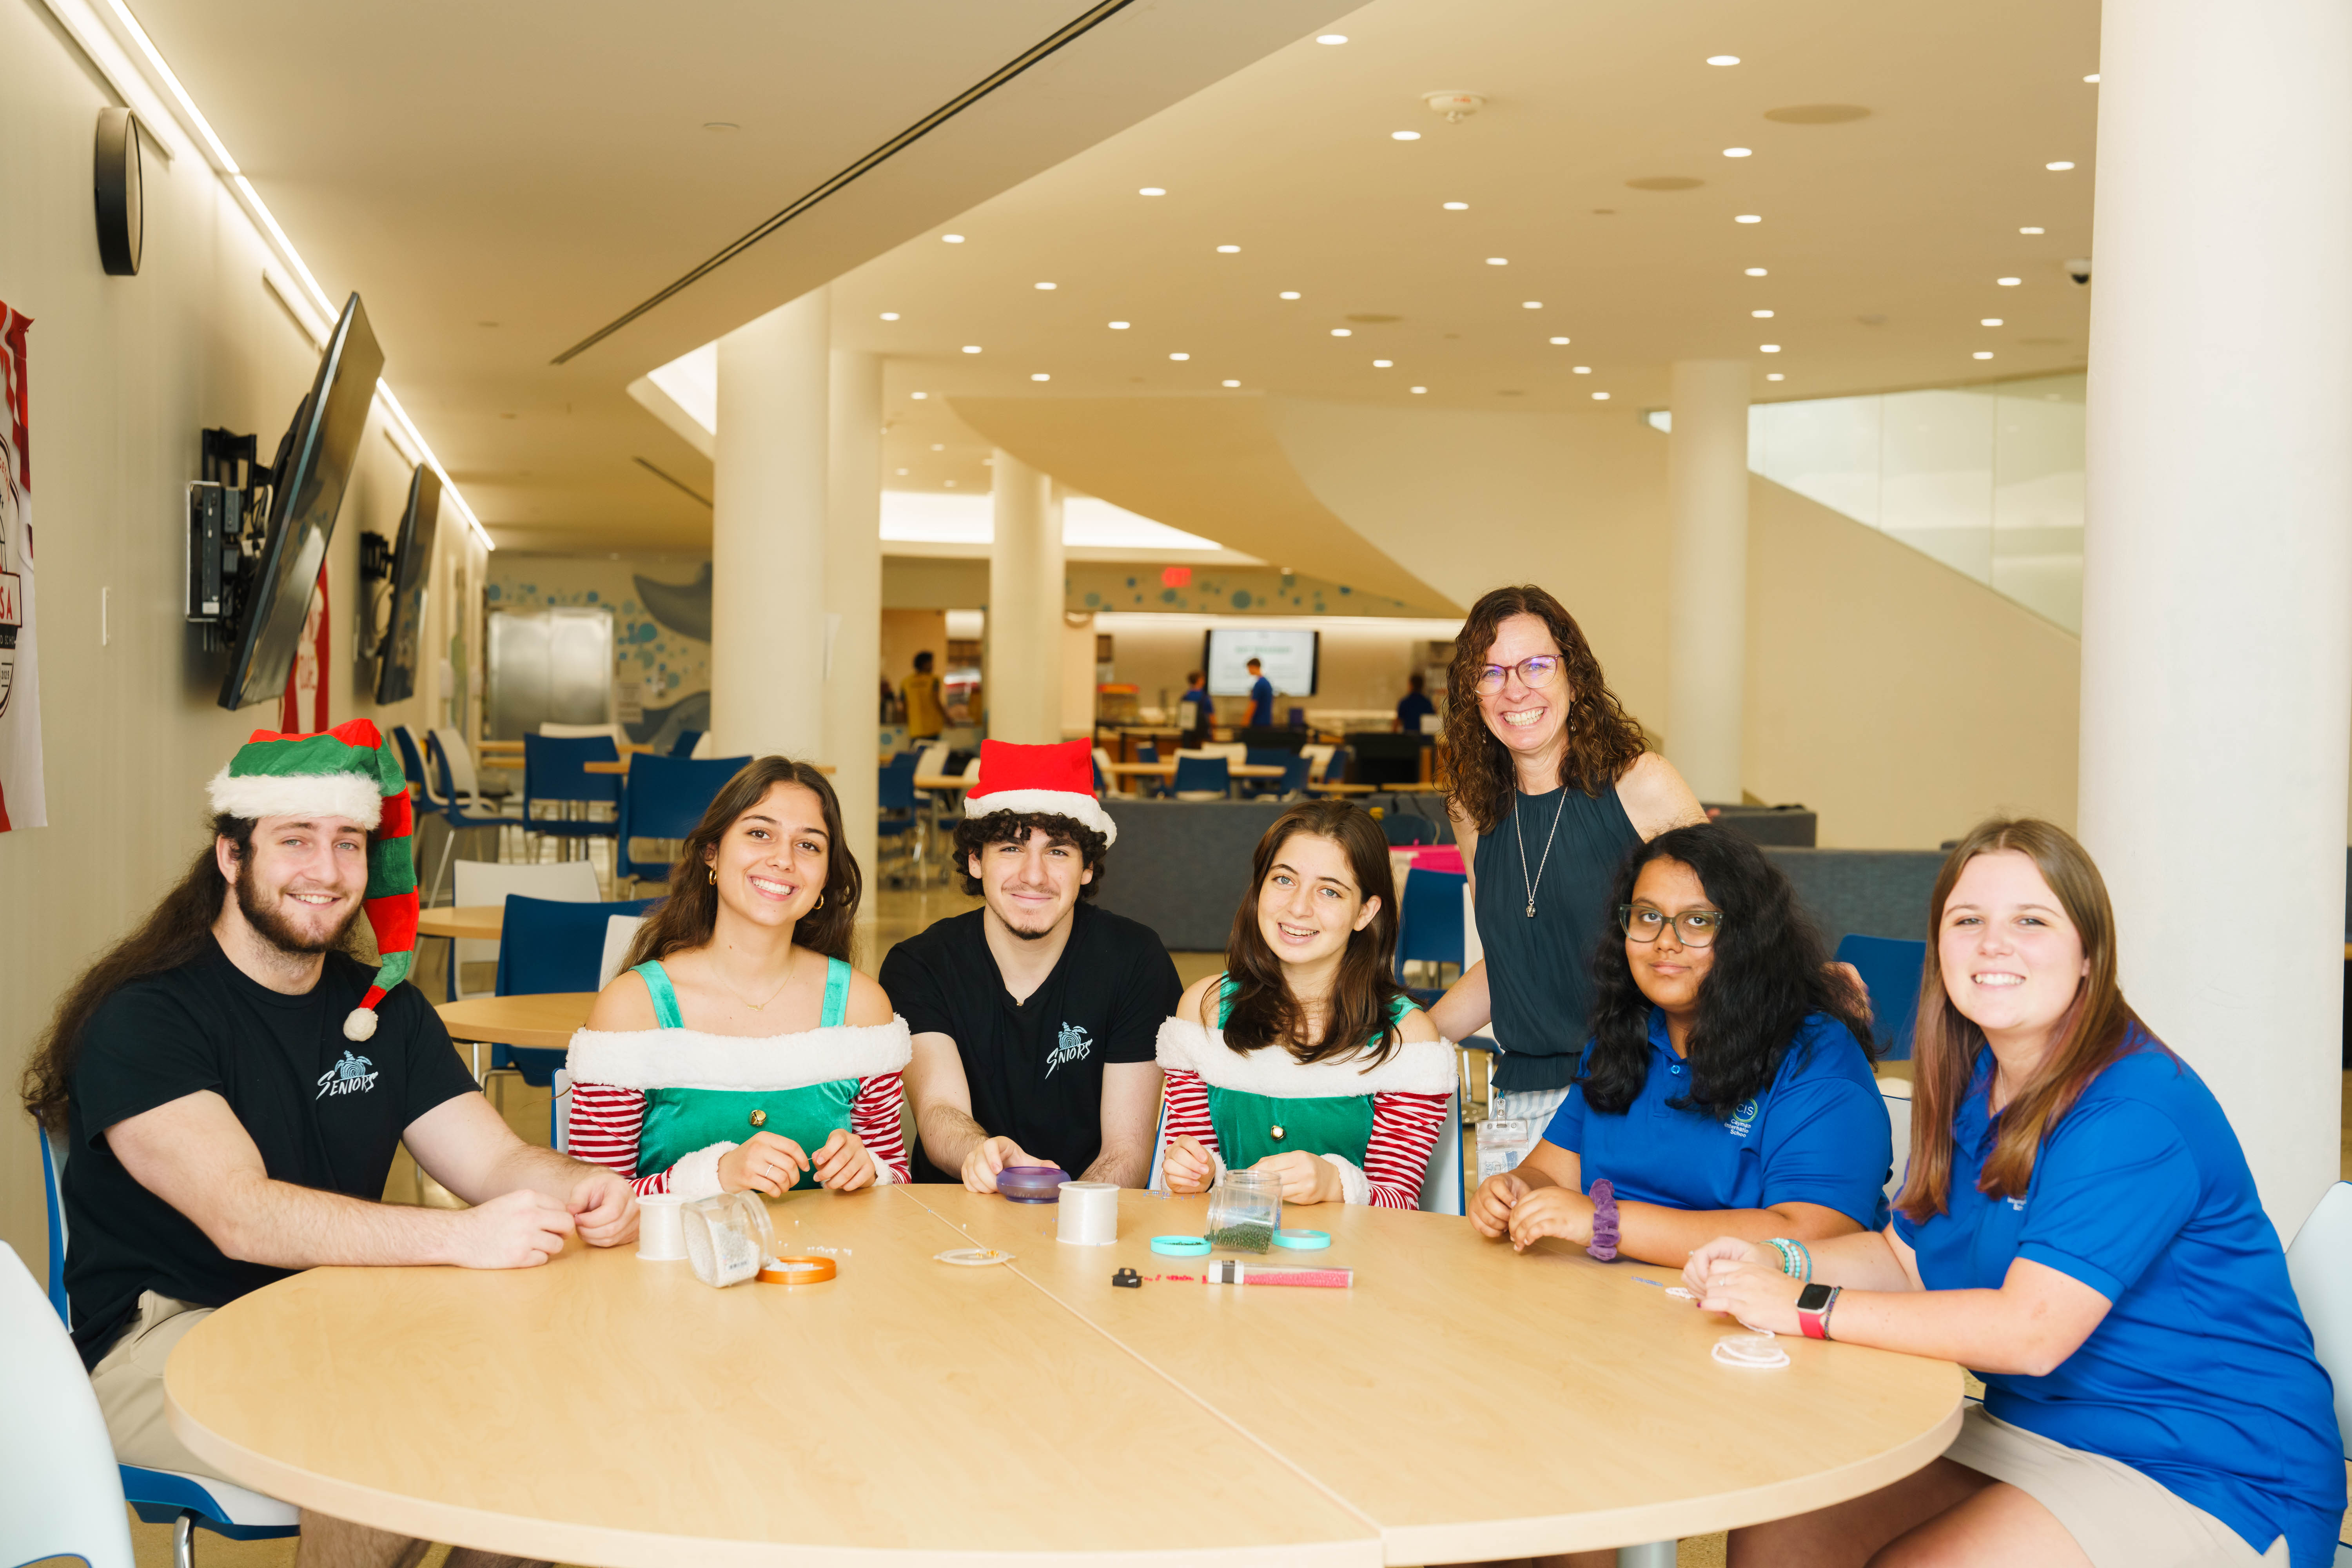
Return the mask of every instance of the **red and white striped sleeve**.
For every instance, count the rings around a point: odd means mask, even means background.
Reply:
[[[1374,1096],[1373,1127],[1367,1150],[1364,1169],[1373,1206],[1410,1210],[1418,1208],[1422,1181],[1433,1150],[1445,1121],[1451,1093],[1377,1092]]]
[[[636,1173],[646,1100],[641,1091],[590,1081],[575,1081],[571,1085],[568,1151],[575,1158],[604,1166],[628,1179],[638,1194],[669,1191],[667,1170],[642,1176]]]
[[[1163,1149],[1180,1136],[1191,1135],[1222,1164],[1218,1142],[1210,1113],[1206,1086],[1197,1071],[1181,1068],[1167,1068],[1164,1073],[1165,1123],[1163,1134]]]
[[[885,1171],[884,1181],[903,1184],[912,1181],[902,1127],[904,1096],[902,1073],[893,1072],[863,1077],[852,1103],[850,1130]]]

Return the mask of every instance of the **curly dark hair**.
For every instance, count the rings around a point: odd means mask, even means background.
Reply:
[[[683,843],[664,900],[650,908],[627,955],[629,966],[703,946],[713,939],[719,898],[708,867],[727,830],[779,784],[804,787],[816,796],[828,841],[827,869],[819,906],[794,924],[793,943],[829,958],[849,959],[852,932],[862,897],[862,872],[847,846],[838,800],[830,781],[812,764],[772,754],[751,760],[721,787],[691,835]]]
[[[1799,904],[1789,879],[1746,836],[1717,825],[1697,825],[1671,829],[1628,852],[1608,897],[1612,919],[1593,954],[1593,1043],[1580,1081],[1594,1110],[1622,1114],[1640,1094],[1650,1067],[1649,1019],[1653,1005],[1639,988],[1625,955],[1625,935],[1613,918],[1617,907],[1630,903],[1641,868],[1659,859],[1678,862],[1696,872],[1709,900],[1724,915],[1711,967],[1699,987],[1696,1023],[1688,1039],[1691,1085],[1687,1095],[1667,1102],[1675,1109],[1697,1108],[1721,1121],[1775,1080],[1795,1033],[1809,1014],[1824,1012],[1844,1025],[1874,1061],[1871,1029],[1846,986],[1829,971],[1822,938]]]
[[[1493,589],[1475,602],[1457,637],[1449,676],[1445,728],[1454,781],[1448,805],[1458,805],[1482,835],[1492,833],[1514,808],[1518,781],[1509,751],[1486,725],[1475,682],[1502,622],[1515,616],[1530,615],[1544,622],[1562,656],[1562,677],[1572,693],[1559,783],[1594,795],[1613,784],[1647,750],[1642,729],[1607,686],[1598,661],[1577,623],[1554,596],[1539,586],[1526,584]]]
[[[1050,842],[1066,844],[1078,850],[1084,870],[1093,875],[1080,885],[1080,898],[1094,899],[1104,882],[1108,841],[1104,835],[1069,816],[1050,813],[997,812],[959,818],[953,830],[952,844],[958,874],[966,895],[980,896],[983,883],[970,872],[971,860],[988,846],[1001,843],[1025,844],[1032,831],[1045,831]]]

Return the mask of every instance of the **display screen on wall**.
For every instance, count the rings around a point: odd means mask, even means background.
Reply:
[[[1215,627],[1206,633],[1203,660],[1210,692],[1215,696],[1247,696],[1253,679],[1245,667],[1250,658],[1259,659],[1263,672],[1278,695],[1305,697],[1316,695],[1320,634],[1310,629],[1253,627]]]
[[[414,694],[422,646],[424,614],[442,488],[436,472],[420,463],[415,468],[409,497],[398,534],[394,561],[389,627],[383,639],[374,699],[379,705],[406,700]]]

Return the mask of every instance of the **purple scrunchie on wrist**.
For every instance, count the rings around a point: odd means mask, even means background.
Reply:
[[[1594,1205],[1591,1240],[1587,1248],[1589,1256],[1601,1261],[1612,1261],[1617,1256],[1617,1245],[1620,1239],[1619,1215],[1612,1182],[1605,1178],[1592,1182],[1587,1194]]]

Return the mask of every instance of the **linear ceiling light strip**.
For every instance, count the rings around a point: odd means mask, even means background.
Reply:
[[[869,172],[962,111],[1131,5],[1136,0],[1104,0],[815,187],[663,289],[554,358],[551,364],[562,365],[709,275],[807,210]]]

